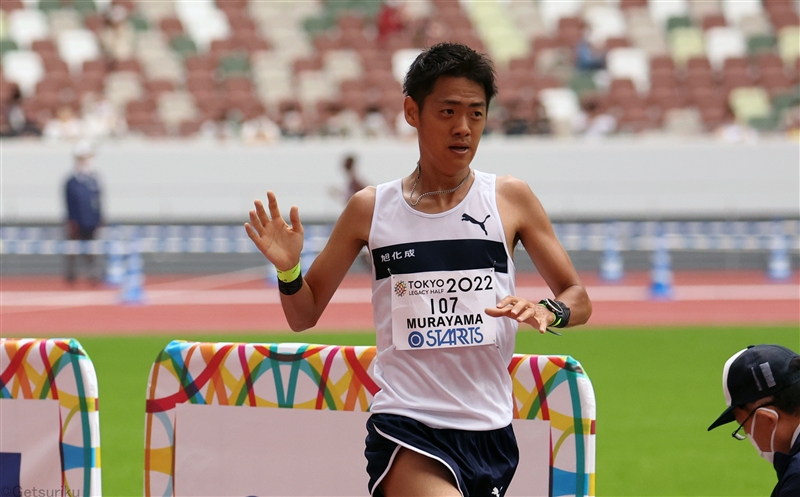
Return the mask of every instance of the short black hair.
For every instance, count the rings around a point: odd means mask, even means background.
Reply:
[[[425,98],[432,93],[437,80],[442,76],[463,77],[480,84],[484,88],[487,108],[492,98],[497,94],[496,77],[492,62],[486,55],[480,54],[466,45],[455,43],[444,42],[435,45],[420,53],[411,65],[406,75],[403,87],[404,94],[412,98],[422,110]]]
[[[794,384],[776,393],[773,397],[771,404],[782,411],[791,415],[800,416],[800,382],[795,382]],[[800,371],[800,356],[793,357],[789,365],[789,373]]]

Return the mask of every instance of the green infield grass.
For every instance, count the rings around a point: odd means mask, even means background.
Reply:
[[[777,479],[771,466],[759,457],[748,441],[735,441],[730,435],[734,428],[732,424],[707,433],[707,427],[725,408],[721,385],[721,369],[728,356],[752,343],[775,343],[800,350],[800,332],[796,326],[766,327],[674,327],[565,330],[564,336],[540,335],[527,328],[518,333],[517,353],[570,355],[582,363],[594,386],[597,403],[597,496],[746,496],[768,495]],[[308,332],[301,334],[178,334],[158,336],[77,336],[95,364],[99,381],[103,494],[109,496],[142,496],[145,392],[149,370],[159,351],[172,339],[245,342],[301,342],[346,345],[375,345],[373,332]]]

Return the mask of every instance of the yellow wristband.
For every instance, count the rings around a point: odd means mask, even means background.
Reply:
[[[289,270],[285,271],[277,270],[277,276],[279,280],[285,283],[291,283],[299,277],[301,273],[301,266],[299,261],[296,266]]]

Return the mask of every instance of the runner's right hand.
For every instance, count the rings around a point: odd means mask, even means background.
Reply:
[[[299,211],[297,206],[292,206],[290,213],[291,225],[287,224],[281,216],[275,195],[271,190],[267,194],[269,209],[269,216],[260,200],[254,202],[255,210],[248,211],[251,223],[244,223],[247,234],[266,258],[275,265],[278,270],[287,271],[291,269],[298,263],[303,246],[304,230],[299,217]]]

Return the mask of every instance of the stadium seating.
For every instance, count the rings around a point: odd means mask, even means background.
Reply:
[[[402,104],[398,73],[389,83],[392,61],[442,40],[461,41],[489,54],[498,68],[499,104],[523,115],[544,89],[562,88],[575,94],[581,114],[587,99],[608,104],[610,81],[631,78],[639,94],[636,101],[617,107],[620,112],[663,117],[668,110],[694,108],[685,114],[706,116],[706,129],[738,121],[727,97],[734,88],[761,87],[768,94],[773,126],[759,129],[782,131],[782,114],[797,105],[800,26],[797,2],[789,0],[724,0],[659,2],[651,0],[523,0],[512,2],[462,2],[454,0],[420,0],[401,2],[402,14],[374,0],[267,2],[251,0],[203,0],[198,2],[121,0],[30,1],[6,0],[0,6],[1,87],[8,96],[9,83],[19,85],[29,108],[44,109],[37,120],[64,102],[79,110],[88,94],[105,96],[124,113],[130,100],[157,100],[165,92],[177,92],[179,103],[160,105],[150,118],[152,127],[172,136],[252,103],[249,112],[230,115],[239,120],[262,112],[280,122],[285,108],[298,107],[305,123],[325,121],[322,109],[334,106],[350,109],[363,118],[367,107],[378,106],[388,122],[394,122]],[[578,67],[575,48],[587,41],[600,56],[606,67]],[[658,117],[640,130],[669,132]],[[130,56],[114,56],[114,44],[126,41]],[[117,72],[138,74],[133,83],[130,76],[116,76]],[[697,100],[698,95],[711,96],[710,102]],[[46,81],[39,92],[36,84]]]

